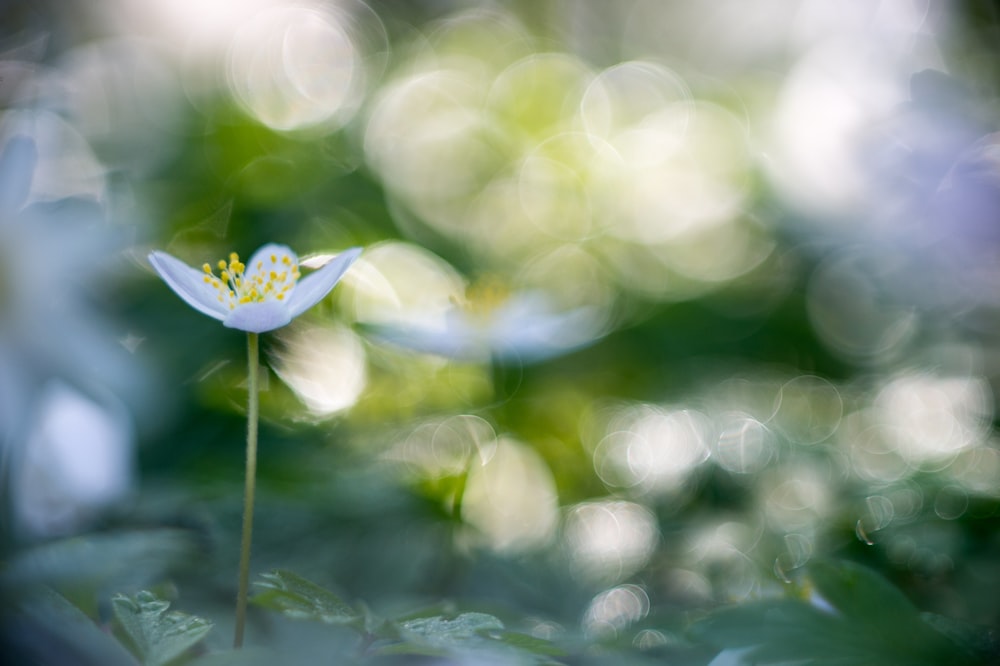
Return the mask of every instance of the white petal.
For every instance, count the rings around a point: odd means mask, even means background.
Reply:
[[[9,140],[0,154],[0,214],[11,214],[20,208],[28,198],[37,158],[37,150],[33,141],[22,135],[17,135]]]
[[[14,477],[13,498],[17,512],[27,528],[39,535],[49,536],[79,528],[89,514],[124,496],[132,485],[133,429],[122,406],[95,401],[60,381],[54,381],[46,386],[39,398],[39,405],[29,430],[21,468]]]
[[[292,319],[287,305],[281,301],[268,301],[242,304],[236,306],[223,320],[224,326],[253,333],[261,333],[273,330],[287,325]]]
[[[492,343],[498,356],[502,358],[510,356],[524,362],[533,362],[566,353],[594,342],[599,336],[600,319],[595,308],[583,307],[563,312],[552,312],[545,301],[532,294],[524,294],[513,298],[496,312],[491,332]]]
[[[375,337],[385,342],[417,352],[437,355],[462,361],[477,362],[485,361],[490,358],[491,350],[489,342],[483,328],[473,321],[463,312],[453,311],[444,326],[434,326],[423,324],[402,324],[374,325],[370,327]]]
[[[298,263],[297,255],[291,249],[284,245],[269,243],[256,250],[246,263],[245,277],[251,279],[260,273],[266,277],[269,272],[273,270],[280,272],[283,265],[283,258],[288,257],[293,265]]]
[[[155,251],[149,255],[148,260],[160,276],[174,292],[193,308],[207,315],[219,320],[223,320],[229,312],[226,306],[217,299],[219,292],[210,284],[204,281],[205,273],[189,266],[172,256],[163,252]]]
[[[352,248],[339,254],[326,265],[300,280],[297,286],[288,299],[288,306],[291,317],[296,317],[314,305],[327,295],[361,253],[361,248]]]

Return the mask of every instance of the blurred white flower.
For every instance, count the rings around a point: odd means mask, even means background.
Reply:
[[[377,338],[415,351],[439,355],[463,361],[486,361],[492,359],[502,362],[535,362],[566,353],[594,342],[600,335],[601,321],[596,308],[583,307],[562,311],[557,310],[544,294],[532,291],[508,294],[493,284],[483,288],[470,290],[464,303],[457,304],[441,318],[418,318],[372,326]]]
[[[88,396],[113,394],[134,405],[142,402],[146,393],[144,380],[134,360],[92,306],[96,280],[107,267],[119,242],[116,233],[105,225],[101,207],[91,198],[44,199],[32,186],[40,153],[33,138],[16,134],[7,140],[0,152],[0,468],[1,474],[23,485],[29,464],[38,464],[54,451],[45,447],[47,423],[64,399],[52,397],[51,381],[57,380],[81,402]],[[94,418],[70,431],[78,444],[99,436],[91,427]],[[40,525],[48,520],[38,513],[43,505],[36,502],[30,522]],[[121,435],[112,446],[123,447],[131,444],[131,433]],[[58,509],[64,517],[50,516],[53,522],[68,528],[65,509]],[[7,499],[19,504],[11,487]],[[28,489],[42,494],[43,487],[32,488]]]
[[[126,411],[119,405],[102,405],[58,380],[47,385],[39,399],[26,439],[26,445],[18,465],[18,474],[12,481],[14,511],[18,528],[33,536],[51,536],[73,532],[100,510],[121,499],[131,490],[133,479],[133,428]]]
[[[356,404],[367,384],[366,358],[363,344],[358,336],[345,327],[306,327],[290,326],[281,335],[282,349],[273,353],[273,370],[292,390],[313,416],[323,418],[347,410]]]
[[[102,209],[90,198],[29,201],[38,153],[33,140],[21,135],[10,138],[0,154],[0,388],[0,437],[14,437],[34,397],[49,378],[59,377],[88,391],[109,389],[117,395],[136,397],[141,380],[126,350],[116,343],[117,334],[107,329],[94,308],[91,290],[101,271],[107,269],[119,238],[104,222]]]

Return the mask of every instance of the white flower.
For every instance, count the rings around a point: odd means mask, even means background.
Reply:
[[[12,481],[12,491],[18,527],[34,536],[50,536],[74,532],[96,513],[124,497],[132,489],[134,457],[132,424],[125,410],[115,403],[105,405],[82,394],[63,382],[57,380],[48,384],[40,397],[16,477]]]
[[[0,471],[8,482],[1,499],[17,538],[32,539],[77,531],[102,510],[120,499],[131,489],[134,436],[129,410],[146,407],[150,387],[137,358],[115,341],[120,332],[109,326],[93,303],[123,243],[120,234],[105,222],[103,209],[91,197],[48,198],[51,190],[44,187],[54,159],[76,155],[75,149],[45,136],[44,123],[38,123],[38,139],[14,132],[0,150]],[[11,126],[11,116],[4,116],[1,131]],[[78,193],[70,187],[57,193]]]
[[[208,263],[198,270],[163,252],[155,251],[149,255],[149,261],[169,287],[193,308],[222,322],[225,326],[253,333],[267,332],[284,326],[325,297],[361,253],[361,248],[352,248],[341,253],[321,268],[300,280],[299,259],[287,246],[268,243],[254,253],[247,264],[242,263],[236,253],[230,254],[229,261],[220,260],[217,265],[219,276]]]
[[[591,343],[599,337],[600,319],[596,308],[581,307],[565,311],[556,311],[546,296],[539,292],[499,293],[494,289],[488,289],[485,296],[474,292],[468,302],[448,311],[443,320],[418,319],[410,322],[373,325],[376,336],[388,342],[416,351],[434,354],[465,361],[483,361],[493,359],[501,361],[534,362],[569,352]]]
[[[115,341],[121,333],[110,327],[94,304],[106,272],[123,244],[121,235],[105,222],[103,209],[88,197],[49,199],[34,189],[38,174],[50,169],[54,155],[39,150],[33,137],[15,134],[4,143],[0,156],[0,447],[22,447],[35,401],[48,381],[57,377],[91,395],[110,391],[132,408],[141,407],[148,396],[148,384],[135,357]],[[63,155],[76,154],[65,149]]]

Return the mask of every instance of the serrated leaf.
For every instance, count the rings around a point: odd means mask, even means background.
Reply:
[[[174,660],[205,637],[214,624],[202,618],[177,611],[168,611],[170,603],[145,590],[132,597],[120,594],[111,599],[115,617],[130,640],[144,666],[160,666]]]
[[[470,612],[451,618],[442,616],[418,617],[397,623],[400,640],[380,646],[372,652],[381,655],[416,655],[445,657],[473,653],[483,653],[504,656],[504,663],[552,664],[550,657],[562,654],[561,650],[547,641],[523,634],[507,631],[499,618],[489,614]]]
[[[397,623],[404,623],[412,620],[437,616],[446,617],[452,617],[456,615],[457,611],[456,605],[451,600],[441,600],[432,604],[418,608],[395,618]]]
[[[418,637],[428,642],[447,646],[483,636],[485,632],[499,632],[504,630],[504,626],[501,620],[489,614],[471,612],[462,614],[452,619],[447,619],[441,616],[412,619],[400,624],[402,634],[412,637]]]
[[[273,572],[261,575],[261,580],[255,582],[255,586],[262,590],[252,598],[254,604],[277,611],[291,618],[318,621],[329,624],[350,625],[363,624],[365,618],[336,595],[322,587],[292,572],[285,570],[278,570]]]
[[[410,654],[430,656],[444,656],[453,652],[483,647],[491,632],[501,632],[504,628],[503,622],[491,615],[480,613],[465,613],[450,619],[442,616],[420,617],[400,622],[396,625],[400,641],[380,647],[377,652],[384,655],[395,654]]]

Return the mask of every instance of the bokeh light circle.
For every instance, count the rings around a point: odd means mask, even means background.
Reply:
[[[266,9],[256,14],[240,26],[233,36],[228,55],[227,81],[232,94],[249,114],[275,130],[296,130],[321,125],[327,129],[335,129],[351,117],[360,104],[364,73],[360,56],[349,34],[337,16],[318,7],[288,5]]]

